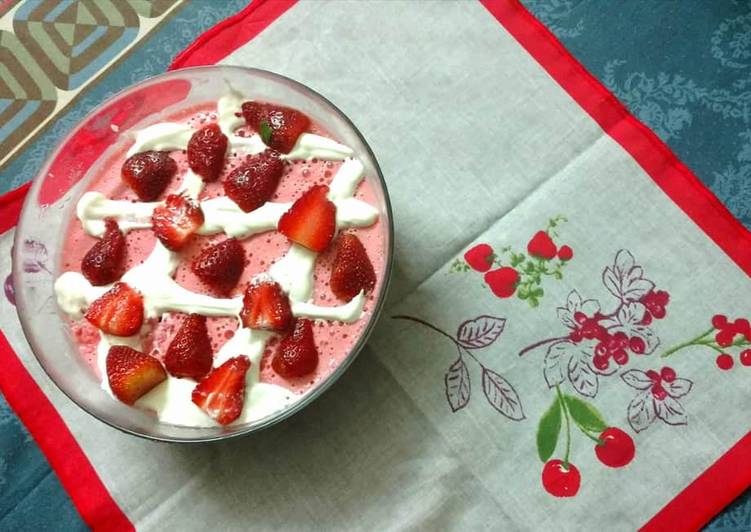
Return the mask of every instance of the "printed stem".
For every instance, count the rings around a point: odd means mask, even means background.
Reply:
[[[580,431],[587,437],[592,440],[598,445],[603,445],[604,441],[597,437],[593,435],[592,434],[577,423],[578,424],[576,424]]]
[[[561,409],[563,410],[565,420],[566,430],[566,445],[564,459],[564,466],[567,470],[569,466],[569,461],[571,442],[571,434],[570,421],[568,409],[566,405],[561,391],[559,385],[556,385],[555,387]]]
[[[545,344],[557,342],[565,340],[568,337],[566,336],[562,337],[559,337],[547,339],[540,341],[526,347],[519,352],[519,356],[523,356],[530,351]]]
[[[677,352],[687,347],[695,345],[709,345],[700,341],[710,334],[716,329],[711,328],[706,331],[700,335],[686,342],[677,345],[669,349],[662,354],[660,358],[665,358],[672,355]]]
[[[419,318],[405,315],[392,316],[392,319],[398,319],[412,321],[420,324],[434,331],[439,333],[453,342],[457,348],[461,357],[463,351],[470,357],[481,367],[485,370],[485,367],[470,350],[463,346],[453,337],[444,331],[432,324]]]

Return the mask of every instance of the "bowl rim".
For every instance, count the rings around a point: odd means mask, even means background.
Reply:
[[[46,175],[52,163],[74,135],[102,109],[131,91],[160,80],[177,76],[185,72],[205,72],[233,70],[247,74],[277,79],[290,85],[327,106],[347,125],[360,141],[373,163],[376,178],[382,190],[384,209],[388,223],[386,228],[388,239],[385,251],[386,257],[381,285],[370,317],[358,340],[346,357],[322,382],[293,404],[245,428],[236,431],[194,438],[153,435],[122,426],[111,420],[101,417],[73,397],[62,385],[57,382],[37,352],[42,351],[36,344],[30,325],[31,316],[24,316],[21,311],[26,305],[23,289],[17,292],[16,299],[16,310],[22,330],[36,361],[50,380],[74,404],[95,419],[124,433],[152,441],[187,444],[224,441],[255,433],[284,421],[302,410],[329,389],[349,367],[364,348],[378,321],[385,305],[393,271],[395,236],[392,207],[386,182],[375,154],[363,135],[349,117],[336,105],[317,91],[296,80],[269,70],[233,65],[221,65],[217,64],[182,68],[169,71],[145,78],[120,90],[98,104],[79,120],[49,152],[40,168],[32,180],[20,213],[14,236],[11,264],[13,286],[21,286],[20,281],[22,269],[18,267],[22,260],[21,255],[24,220],[27,209],[36,198],[42,182],[41,177]]]

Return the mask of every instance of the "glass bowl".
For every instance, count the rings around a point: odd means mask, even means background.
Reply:
[[[15,236],[13,259],[13,274],[18,314],[26,337],[37,359],[52,381],[75,403],[97,419],[127,433],[157,440],[176,442],[202,442],[220,440],[257,431],[283,420],[305,407],[336,381],[348,367],[365,344],[380,314],[389,282],[393,257],[393,223],[387,188],[375,157],[362,135],[345,115],[324,97],[300,83],[269,71],[231,66],[209,66],[177,70],[147,79],[115,95],[92,111],[55,148],[34,180],[25,202]],[[127,133],[164,120],[164,115],[217,100],[227,92],[227,82],[247,98],[271,101],[300,110],[320,124],[337,140],[352,148],[365,167],[365,175],[376,194],[384,235],[384,264],[383,277],[373,310],[358,342],[335,370],[299,400],[271,415],[248,424],[223,427],[185,427],[160,422],[154,415],[119,402],[102,390],[99,381],[74,344],[67,324],[58,309],[53,289],[54,280],[60,275],[61,242],[77,201],[89,184],[89,169],[128,142]]]

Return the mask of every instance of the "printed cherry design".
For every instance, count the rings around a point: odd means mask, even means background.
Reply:
[[[632,429],[636,432],[640,432],[646,429],[654,422],[659,419],[668,425],[686,425],[688,418],[687,412],[680,400],[690,392],[693,386],[693,382],[685,378],[679,378],[674,368],[664,366],[659,371],[652,369],[645,371],[632,369],[620,374],[621,379],[629,386],[637,391],[627,408],[628,421]]]
[[[599,438],[602,443],[597,443],[594,448],[597,458],[605,465],[609,467],[616,468],[623,467],[631,462],[635,455],[635,446],[633,440],[627,433],[620,429],[615,427],[609,427],[600,434]]]
[[[556,497],[573,497],[578,493],[581,482],[581,476],[579,470],[571,463],[566,464],[562,461],[558,459],[552,459],[547,462],[544,467],[542,473],[542,483],[545,490],[552,495]]]
[[[739,358],[742,365],[747,366],[751,366],[751,349],[746,349],[740,352]]]
[[[530,240],[527,246],[527,250],[529,255],[547,260],[553,259],[556,255],[558,251],[555,244],[548,233],[544,231],[538,231]]]
[[[716,359],[716,364],[718,368],[724,371],[730,370],[734,366],[734,361],[732,356],[726,353],[721,353],[723,354],[718,355]]]
[[[500,298],[507,298],[513,295],[519,281],[519,274],[514,268],[508,267],[503,267],[498,269],[487,272],[484,277],[485,282],[487,283],[494,295]]]
[[[492,267],[493,261],[493,248],[487,244],[478,244],[470,249],[464,254],[464,258],[468,265],[474,270],[480,272],[487,272]]]

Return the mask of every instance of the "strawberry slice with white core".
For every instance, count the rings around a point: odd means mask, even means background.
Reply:
[[[85,316],[88,321],[105,333],[125,337],[134,335],[139,331],[143,323],[144,318],[143,297],[135,290],[125,283],[118,282],[112,288],[90,304]]]
[[[110,348],[106,361],[106,372],[110,388],[115,396],[124,403],[131,405],[140,398],[166,379],[167,375],[161,363],[155,358],[135,350],[127,346],[117,345]]]
[[[208,415],[222,425],[226,425],[236,420],[242,412],[245,398],[246,375],[251,364],[249,358],[243,354],[228,360],[208,374],[195,388],[192,393],[192,401]]]

